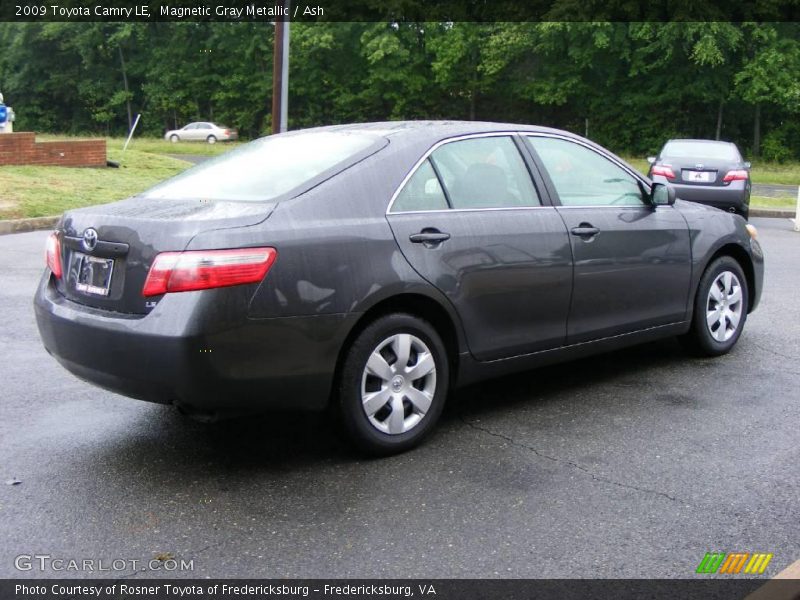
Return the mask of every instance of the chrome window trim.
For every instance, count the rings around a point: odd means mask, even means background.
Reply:
[[[642,203],[641,205],[620,205],[622,204],[614,205],[611,204],[607,205],[559,205],[557,209],[573,209],[604,208],[614,209],[618,210],[623,209],[637,209],[646,208],[650,209],[654,206]],[[662,207],[660,206],[655,208]]]
[[[393,214],[415,214],[426,213],[463,211],[470,212],[488,210],[512,210],[546,208],[553,208],[548,206],[497,207],[456,209],[452,208],[444,209],[405,211],[400,211],[392,212],[392,208],[396,199],[406,184],[416,173],[419,168],[430,156],[435,151],[443,145],[468,139],[491,137],[510,137],[512,142],[515,135],[520,135],[519,131],[495,131],[461,135],[440,140],[428,149],[423,155],[413,166],[403,179],[393,194],[385,212],[386,215]],[[534,184],[534,187],[541,203],[541,195],[540,197]],[[524,157],[520,154],[520,158],[524,161]],[[531,180],[532,185],[535,183]]]
[[[472,208],[444,209],[421,210],[399,211],[391,213],[387,212],[387,216],[391,215],[410,214],[421,214],[450,213],[488,211],[513,211],[528,210],[551,209],[555,209],[556,207],[545,205],[540,206],[501,207]]]

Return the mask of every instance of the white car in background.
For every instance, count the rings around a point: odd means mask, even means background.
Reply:
[[[187,125],[180,129],[167,131],[164,138],[174,143],[182,141],[201,141],[213,144],[219,141],[232,141],[238,139],[238,131],[223,125],[218,125],[211,122],[195,122]]]

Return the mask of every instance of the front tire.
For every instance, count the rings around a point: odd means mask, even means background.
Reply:
[[[748,305],[748,295],[747,280],[739,263],[730,256],[721,256],[709,265],[701,278],[695,300],[691,330],[680,339],[688,349],[696,354],[704,356],[718,356],[728,353],[739,339],[747,317]]]
[[[403,452],[416,446],[430,433],[441,413],[448,393],[450,373],[447,352],[439,334],[427,321],[405,313],[396,313],[381,317],[366,327],[356,338],[343,361],[335,406],[345,430],[352,442],[367,454],[382,456]]]
[[[175,143],[177,143],[179,140],[179,136],[175,134],[174,134],[170,136],[170,142]]]

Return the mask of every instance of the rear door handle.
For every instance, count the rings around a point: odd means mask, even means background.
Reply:
[[[433,229],[426,229],[419,233],[409,235],[409,240],[413,243],[418,243],[431,244],[435,245],[450,239],[450,234]]]
[[[577,227],[571,228],[571,234],[583,238],[587,237],[591,237],[600,233],[600,229],[591,225],[587,223],[582,223]]]

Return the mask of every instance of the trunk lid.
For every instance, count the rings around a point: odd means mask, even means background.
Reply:
[[[119,202],[73,210],[65,213],[61,223],[63,277],[56,283],[59,292],[74,302],[102,309],[129,314],[148,314],[155,298],[143,298],[142,291],[150,266],[158,252],[182,251],[197,234],[214,230],[255,225],[267,219],[276,205],[270,202],[250,202],[183,200],[134,197]]]
[[[719,187],[725,185],[723,178],[729,171],[742,168],[742,164],[728,160],[684,158],[665,158],[662,164],[670,166],[676,175],[675,183],[691,185]]]

